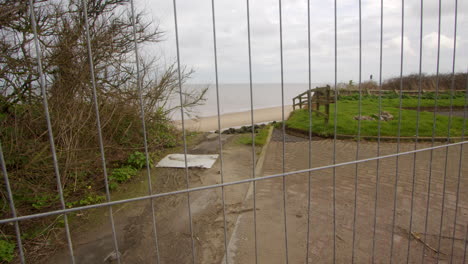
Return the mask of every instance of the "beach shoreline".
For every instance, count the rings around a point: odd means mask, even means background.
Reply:
[[[251,117],[251,111],[244,111],[242,112],[238,112],[222,114],[220,117],[221,125],[221,130],[234,127],[246,126],[252,124]],[[195,119],[189,119],[184,121],[185,129],[187,130],[203,132],[210,132],[218,129],[218,115],[213,116],[203,117]],[[258,124],[263,123],[282,120],[282,105],[277,107],[264,108],[258,109],[254,109],[254,124]],[[293,109],[292,105],[284,106],[284,119],[286,120]],[[181,120],[175,120],[173,121],[177,128],[181,129],[182,125]]]

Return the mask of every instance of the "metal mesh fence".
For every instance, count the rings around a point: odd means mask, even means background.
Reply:
[[[419,128],[423,47],[423,1],[420,2],[421,14],[419,45],[419,84],[416,129],[413,149],[401,149],[402,109],[404,52],[405,4],[403,0],[401,14],[400,73],[398,131],[396,139],[396,152],[382,155],[381,119],[378,120],[377,152],[370,157],[364,155],[361,133],[361,118],[358,119],[358,131],[356,136],[354,159],[349,161],[337,159],[338,148],[337,117],[340,111],[339,104],[334,104],[334,132],[330,143],[332,147],[332,160],[326,164],[314,164],[313,155],[321,155],[314,150],[312,124],[313,115],[312,108],[308,108],[309,124],[307,148],[308,168],[299,170],[288,170],[286,155],[287,139],[285,116],[283,56],[282,0],[278,0],[279,20],[280,55],[282,105],[282,119],[280,145],[282,172],[262,175],[257,175],[254,165],[251,178],[233,181],[225,181],[222,134],[218,132],[218,143],[220,170],[220,183],[195,187],[189,186],[189,169],[187,161],[188,150],[183,107],[181,107],[181,118],[185,163],[186,189],[156,194],[152,189],[150,160],[145,123],[145,111],[142,87],[134,1],[130,0],[130,10],[132,17],[136,73],[135,78],[139,91],[140,113],[143,132],[148,188],[148,195],[119,200],[112,200],[109,188],[109,180],[100,117],[93,51],[88,24],[87,1],[83,0],[85,34],[89,63],[90,79],[93,95],[92,99],[96,118],[103,177],[105,184],[106,202],[71,208],[66,208],[48,105],[45,78],[38,35],[35,2],[29,0],[31,26],[37,57],[37,66],[49,139],[61,209],[29,215],[17,215],[3,152],[0,145],[0,160],[12,217],[0,219],[0,224],[14,224],[19,258],[22,264],[27,262],[22,244],[21,222],[31,219],[63,215],[66,239],[71,263],[75,263],[74,247],[67,216],[71,213],[96,208],[107,208],[112,232],[113,247],[117,262],[122,264],[118,236],[113,217],[113,206],[144,201],[150,202],[155,257],[154,262],[162,264],[155,209],[155,199],[182,194],[187,195],[187,211],[191,244],[191,262],[196,264],[198,247],[192,216],[192,193],[220,188],[222,205],[224,245],[223,262],[232,262],[230,246],[225,199],[225,187],[252,183],[253,213],[253,263],[261,262],[262,250],[257,241],[262,234],[257,231],[257,227],[262,224],[257,217],[257,183],[281,178],[281,206],[284,258],[276,262],[297,263],[290,255],[299,250],[304,256],[302,263],[329,262],[356,262],[359,240],[371,241],[371,246],[365,249],[372,262],[414,262],[412,243],[421,242],[421,261],[425,263],[427,251],[435,251],[435,262],[441,257],[455,263],[465,263],[466,257],[468,230],[467,226],[468,216],[462,181],[465,177],[463,167],[466,160],[464,153],[465,135],[467,103],[463,107],[464,116],[462,136],[455,143],[451,137],[452,101],[455,89],[452,78],[450,113],[446,141],[442,144],[436,144],[437,95],[435,99],[432,133],[429,146],[419,147]],[[329,254],[333,257],[324,262],[319,253],[310,251],[318,242],[312,237],[313,229],[320,225],[311,218],[315,208],[313,188],[314,173],[330,170],[332,182],[330,192],[332,245],[322,254]],[[299,230],[290,230],[288,210],[288,196],[291,191],[287,183],[287,179],[307,174],[306,211],[307,224]],[[358,234],[359,202],[361,165],[376,161],[372,193],[373,200],[367,202],[373,217],[368,227],[371,232],[365,239]],[[386,184],[394,192],[385,198],[392,197],[389,216],[390,241],[381,242],[378,237],[379,211],[389,209],[378,205],[384,191],[380,186],[382,162],[394,159],[394,179]],[[255,143],[253,82],[250,19],[250,1],[246,0],[248,57],[250,101],[252,147],[251,152],[253,165],[257,158]],[[216,2],[211,0],[214,65],[217,106],[218,130],[222,130],[221,122],[220,99],[223,95],[219,88],[217,55]],[[340,214],[339,195],[341,181],[337,180],[341,175],[340,168],[347,168],[346,174],[352,178],[352,191],[351,213]],[[398,239],[396,222],[400,200],[408,207],[407,246],[395,248],[395,243]],[[441,198],[438,225],[436,234],[435,245],[428,245],[429,222],[434,215],[430,213],[432,199],[436,196]],[[428,175],[424,180],[427,191],[420,193],[416,191],[418,167],[417,154],[428,153]],[[180,92],[180,102],[182,106],[182,71],[179,45],[177,1],[173,0],[174,21],[177,56],[178,85]],[[334,87],[337,91],[338,78],[337,1],[334,0]],[[441,182],[431,182],[433,174],[434,154],[436,150],[445,150]],[[359,3],[359,102],[359,118],[362,110],[362,72],[361,0]],[[311,3],[307,0],[308,16],[308,72],[309,90],[312,89],[311,52]],[[379,90],[382,86],[382,65],[384,9],[384,2],[380,0],[380,47]],[[455,0],[452,69],[452,77],[455,76],[458,1]],[[439,0],[437,56],[437,77],[439,72],[441,32],[441,2]],[[351,233],[350,239],[343,242],[338,233],[340,222],[347,222]],[[289,244],[291,233],[304,234],[303,245],[300,249]],[[399,188],[401,170],[411,171],[406,187]],[[457,164],[449,163],[449,155],[455,148],[459,159]],[[415,208],[415,200],[424,195],[425,208]],[[339,255],[344,246],[352,253],[346,261]],[[378,92],[379,117],[382,113],[382,93]],[[432,193],[431,183],[440,185],[440,192]],[[412,157],[412,163],[401,162],[402,158]],[[441,247],[444,243],[449,250],[441,254]],[[335,102],[339,101],[338,92],[334,92]],[[439,91],[439,79],[437,79],[436,95]],[[452,233],[449,237],[443,237],[444,233]],[[404,259],[394,256],[404,254]],[[416,233],[416,228],[425,232]],[[413,221],[417,214],[419,221]],[[446,190],[450,183],[450,193]],[[468,96],[468,83],[465,90]],[[456,238],[462,233],[464,237]],[[389,252],[382,255],[382,251]]]

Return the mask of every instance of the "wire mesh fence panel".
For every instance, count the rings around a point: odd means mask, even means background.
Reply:
[[[335,0],[318,4],[310,1],[207,1],[196,4],[182,0],[148,2],[119,0],[36,1],[0,2],[1,59],[0,162],[3,176],[0,246],[0,263],[34,263],[383,263],[466,263],[468,236],[468,185],[465,140],[468,98],[466,29],[461,26],[468,16],[468,6],[456,0],[449,2],[403,1],[396,3],[361,1],[350,3]],[[150,6],[159,10],[160,26],[146,16]],[[197,82],[212,80],[212,86],[190,84],[190,77]],[[378,81],[365,78],[364,74],[378,72]],[[298,93],[300,102],[297,110],[295,102]],[[326,90],[326,102],[319,95]]]

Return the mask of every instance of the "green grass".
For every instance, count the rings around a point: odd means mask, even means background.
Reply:
[[[0,262],[5,263],[9,263],[14,259],[15,253],[15,244],[11,242],[1,239],[0,240]]]
[[[457,92],[453,94],[447,92],[443,92],[438,94],[438,104],[441,106],[450,106],[450,97],[453,97],[454,105],[458,105],[463,106],[465,97],[465,92]],[[433,106],[436,95],[434,92],[421,93],[421,106]],[[400,96],[396,93],[392,92],[385,92],[381,94],[382,101],[393,102],[397,107],[399,100]],[[404,94],[403,93],[402,98],[408,105],[417,106],[417,96]],[[347,95],[339,95],[339,101],[355,101],[359,100],[359,94],[357,93]],[[372,95],[363,94],[362,97],[363,100],[367,100],[371,99],[378,100],[379,96],[374,94]],[[393,100],[387,100],[391,98]]]
[[[264,146],[266,143],[270,126],[271,125],[268,125],[258,131],[258,133],[256,133],[254,138],[256,147],[257,146]],[[252,145],[252,138],[251,134],[245,134],[238,138],[238,141],[237,141],[239,144]]]
[[[402,108],[409,108],[414,107],[415,109],[418,105],[418,99],[414,97],[402,99]],[[382,99],[382,106],[399,108],[399,98],[393,98],[391,99]],[[465,103],[465,97],[458,97],[453,99],[452,105],[456,107],[463,107]],[[420,107],[434,107],[435,100],[431,99],[421,99]],[[438,107],[450,107],[450,99],[440,99],[437,101]],[[363,106],[364,102],[375,103],[378,107],[378,98],[369,99],[363,100]],[[342,101],[345,102],[347,101]],[[357,106],[357,101],[356,104]]]
[[[337,106],[337,134],[342,135],[357,135],[358,131],[358,121],[353,118],[358,115],[358,105],[359,101],[353,100],[339,100]],[[381,121],[381,136],[387,136],[394,137],[398,136],[399,104],[399,98],[393,98],[391,99],[382,99],[382,111],[390,112],[395,118],[390,121]],[[330,136],[334,134],[334,112],[335,104],[330,104],[330,119],[328,125],[325,125],[323,116],[312,114],[313,125],[312,128],[313,133],[324,136]],[[401,137],[414,137],[416,133],[416,123],[417,111],[413,110],[401,109]],[[309,127],[309,113],[307,109],[303,109],[294,111],[286,123],[286,127],[304,131],[308,131]],[[433,112],[420,112],[419,131],[419,136],[424,137],[431,137],[433,124]],[[367,115],[378,114],[379,106],[377,98],[367,98],[362,100],[362,115]],[[361,120],[361,136],[378,136],[378,121]],[[440,137],[446,137],[448,128],[449,116],[436,115],[436,123],[435,136]],[[454,137],[461,136],[463,125],[463,118],[459,117],[452,117],[450,136]],[[406,98],[402,100],[402,108],[408,108],[417,107],[418,102],[417,98]],[[420,101],[422,107],[434,107],[434,100],[430,99],[424,99]],[[458,97],[453,99],[453,105],[459,107],[464,106],[465,98]],[[450,99],[439,99],[438,102],[439,107],[445,107],[450,106]]]

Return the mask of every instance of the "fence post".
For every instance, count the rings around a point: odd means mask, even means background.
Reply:
[[[330,102],[330,88],[331,87],[327,86],[326,91],[326,97],[325,112],[326,116],[325,117],[325,124],[328,125],[329,119],[329,112],[330,106],[329,108]]]
[[[316,111],[318,112],[320,109],[320,101],[319,103],[320,97],[320,93],[322,93],[318,90],[317,90],[314,95],[316,95]],[[318,113],[315,114],[318,116]]]

